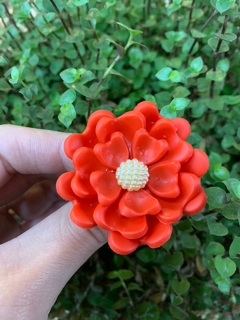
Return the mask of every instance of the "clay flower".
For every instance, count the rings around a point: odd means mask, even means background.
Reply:
[[[205,174],[209,166],[208,158],[204,152],[193,148],[186,140],[190,133],[190,125],[185,119],[177,118],[171,120],[165,118],[160,115],[156,106],[151,102],[144,101],[138,104],[133,111],[128,112],[117,118],[110,111],[102,110],[94,112],[90,117],[85,131],[81,134],[72,134],[65,141],[65,153],[72,160],[76,171],[64,173],[57,181],[57,191],[64,199],[72,202],[73,206],[70,216],[74,223],[83,228],[91,228],[97,225],[109,232],[108,243],[112,250],[119,254],[128,254],[134,251],[139,245],[147,245],[152,248],[159,247],[169,240],[172,232],[172,224],[180,220],[183,214],[191,215],[197,213],[205,206],[206,196],[200,182],[200,177]]]

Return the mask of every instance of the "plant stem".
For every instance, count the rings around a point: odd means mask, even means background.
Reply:
[[[213,62],[213,69],[214,73],[216,71],[217,59],[218,54],[223,40],[219,38],[218,43],[216,49],[214,53]],[[225,33],[227,28],[228,17],[226,14],[223,25],[221,32],[221,34],[223,34]],[[212,79],[210,86],[210,97],[212,100],[214,93],[214,82]]]
[[[13,41],[16,45],[21,52],[22,50],[20,44],[18,42],[13,36],[10,31],[7,30],[7,26],[3,18],[1,18],[2,20],[2,22],[4,26],[7,31],[7,32]]]
[[[17,25],[14,19],[10,13],[6,4],[4,2],[3,5],[6,11],[8,17],[10,21],[15,27],[18,31],[20,37],[23,42],[25,40],[21,32],[21,31]]]
[[[217,10],[214,10],[214,11],[209,18],[205,23],[200,30],[200,32],[204,31],[204,30],[211,21],[216,15],[218,13]],[[188,65],[188,61],[189,57],[191,54],[193,50],[195,45],[197,42],[197,38],[195,38],[193,43],[189,51],[187,59],[187,63]]]
[[[65,30],[66,30],[67,34],[69,35],[71,34],[70,30],[66,24],[62,15],[54,1],[55,0],[50,0],[50,1],[54,7],[63,25]],[[74,42],[73,45],[77,53],[78,57],[82,64],[84,64],[84,61],[82,57],[76,44]]]
[[[189,30],[190,25],[191,23],[193,10],[194,8],[194,4],[195,0],[192,0],[192,4],[189,12],[189,17],[188,24],[186,29]]]

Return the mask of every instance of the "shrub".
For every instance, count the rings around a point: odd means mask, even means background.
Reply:
[[[0,113],[1,123],[10,123],[23,126],[73,132],[82,132],[90,113],[98,109],[111,110],[117,116],[131,109],[141,100],[149,100],[156,103],[162,115],[168,118],[184,117],[191,122],[192,132],[188,140],[195,147],[205,150],[210,158],[210,170],[202,179],[208,198],[207,206],[201,213],[184,219],[175,225],[173,236],[162,248],[152,250],[144,246],[129,256],[119,256],[110,252],[107,245],[94,255],[72,279],[62,292],[52,311],[50,318],[56,316],[62,319],[214,319],[236,319],[240,312],[240,278],[238,272],[240,265],[240,184],[239,180],[240,168],[239,156],[240,146],[240,94],[239,90],[240,74],[239,28],[238,23],[239,9],[237,0],[174,0],[170,1],[136,0],[69,0],[1,1],[0,8],[1,23],[0,88]]]

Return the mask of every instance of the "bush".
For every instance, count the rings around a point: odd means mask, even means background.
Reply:
[[[149,100],[156,103],[162,115],[169,118],[184,117],[191,122],[192,132],[188,140],[195,147],[205,150],[210,158],[210,170],[202,179],[208,198],[207,206],[200,214],[183,219],[175,225],[173,236],[163,247],[155,250],[143,247],[129,256],[119,256],[111,252],[107,245],[94,255],[72,279],[62,292],[53,308],[50,318],[69,319],[214,319],[236,319],[240,312],[240,277],[238,272],[240,265],[240,184],[239,180],[240,168],[239,156],[240,146],[240,94],[239,89],[240,73],[239,29],[238,25],[239,9],[237,0],[174,0],[170,1],[136,0],[68,0],[31,0],[27,1],[11,0],[0,3],[1,29],[1,46],[0,113],[1,123],[11,123],[17,125],[63,131],[82,132],[89,114],[98,109],[111,110],[117,116],[131,109],[141,100]]]

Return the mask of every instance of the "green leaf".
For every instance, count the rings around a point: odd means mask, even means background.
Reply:
[[[211,235],[222,236],[224,236],[228,234],[228,230],[221,222],[217,223],[215,219],[210,216],[208,217],[207,218],[207,224]]]
[[[15,84],[19,81],[19,71],[16,67],[12,67],[11,72],[11,79],[9,81],[10,83]]]
[[[191,34],[193,38],[202,38],[206,37],[206,34],[203,33],[198,31],[199,30],[194,29],[190,29]]]
[[[234,202],[227,204],[223,209],[222,207],[221,212],[224,217],[230,220],[237,220],[238,218],[238,211],[240,208],[240,203],[236,202]]]
[[[221,39],[227,41],[231,42],[235,40],[236,40],[237,36],[233,33],[227,33],[223,34],[219,33],[215,33],[216,36]]]
[[[184,31],[177,31],[179,32],[173,31],[167,31],[165,34],[166,37],[170,40],[176,42],[183,40],[187,35],[186,34]]]
[[[216,3],[216,8],[221,14],[226,11],[232,7],[236,0],[217,0]]]
[[[128,290],[131,290],[144,291],[137,283],[132,282],[130,283],[129,283],[127,287],[128,287]]]
[[[219,291],[223,293],[228,295],[230,292],[231,286],[231,282],[229,278],[216,277],[215,281],[218,286]]]
[[[229,70],[230,66],[229,60],[227,59],[222,59],[218,61],[217,65],[217,69],[221,69],[222,71],[227,72]]]
[[[233,105],[238,104],[240,103],[240,95],[230,96],[224,95],[226,96],[222,96],[222,98],[224,102],[225,103],[229,105]]]
[[[113,283],[110,288],[110,291],[114,290],[122,286],[122,285],[121,281],[116,281],[118,282]]]
[[[0,56],[0,66],[4,66],[8,64],[8,61],[2,56]]]
[[[177,114],[175,110],[172,110],[174,109],[169,106],[171,105],[167,105],[163,107],[162,106],[160,113],[162,116],[167,118],[170,119],[177,117]]]
[[[214,264],[216,268],[216,269],[223,279],[224,278],[230,277],[235,273],[236,269],[236,265],[233,260],[232,260],[229,258],[222,258],[222,256],[221,255],[217,255],[214,260]]]
[[[184,294],[185,293],[189,290],[190,286],[190,283],[186,280],[179,281],[175,280],[172,280],[171,282],[171,286],[175,293],[179,294],[180,295]]]
[[[127,306],[129,302],[129,298],[127,298],[125,297],[120,299],[116,302],[115,302],[112,308],[116,310],[123,308]]]
[[[229,252],[230,258],[235,259],[239,258],[240,256],[240,237],[236,236],[235,235],[234,239],[231,244],[229,248]]]
[[[225,100],[224,102],[224,97],[222,96],[215,96],[214,98],[208,99],[205,101],[208,108],[212,110],[223,110],[224,104]],[[218,85],[217,83],[216,85]]]
[[[148,248],[143,248],[139,250],[138,250],[136,254],[137,258],[141,260],[142,262],[147,263],[151,262],[155,260],[156,260],[157,257],[156,252],[155,250]]]
[[[205,250],[205,255],[209,257],[217,255],[221,255],[225,253],[225,249],[223,245],[217,242],[210,242]]]
[[[176,98],[172,100],[170,104],[170,108],[173,108],[175,110],[183,110],[187,107],[190,102],[190,100],[186,98]]]
[[[82,6],[90,2],[88,1],[90,0],[71,0],[71,4],[72,4],[78,7],[78,6]]]
[[[75,106],[76,113],[79,115],[86,115],[88,111],[88,107],[89,107],[87,102],[83,100],[78,100]]]
[[[224,207],[227,200],[227,196],[224,190],[218,187],[211,187],[205,190],[207,197],[207,203],[214,208],[222,208]]]
[[[206,73],[206,77],[211,80],[214,81],[219,82],[223,81],[226,75],[226,73],[221,70],[215,70],[217,71],[210,70]]]
[[[117,24],[123,27],[129,31],[130,35],[132,38],[138,35],[144,33],[140,30],[132,29],[129,27],[119,22],[117,22]]]
[[[100,11],[99,10],[95,8],[91,8],[88,12],[86,17],[84,18],[87,20],[91,20],[95,19],[100,15]]]
[[[165,264],[175,269],[180,269],[184,261],[183,254],[181,251],[177,251],[170,255],[166,255],[164,259]]]
[[[88,70],[85,70],[87,71],[83,71],[85,72],[81,74],[79,83],[84,84],[91,81],[95,79],[95,75],[93,74],[94,73]]]
[[[230,178],[232,179],[228,179],[228,180],[223,182],[226,186],[229,191],[233,196],[238,198],[239,200],[240,198],[240,181],[234,178]]]
[[[193,59],[190,65],[190,67],[193,71],[194,72],[198,73],[199,72],[202,70],[203,66],[203,61],[201,57],[196,57],[198,58]]]
[[[230,174],[228,170],[224,167],[220,165],[216,165],[214,168],[213,172],[215,177],[219,179],[220,180],[226,180],[230,178]]]
[[[73,105],[71,104],[64,104],[60,109],[61,113],[58,116],[58,118],[68,129],[69,127],[74,119],[75,119],[76,115],[76,113]]]
[[[208,40],[208,44],[215,53],[218,46],[219,40],[217,37],[213,37]],[[229,47],[226,41],[223,40],[221,44],[219,50],[218,48],[218,53],[227,52],[229,49]]]
[[[71,85],[72,88],[87,98],[92,98],[93,96],[93,91],[92,93],[88,87],[84,85],[79,83],[74,83],[76,84]]]
[[[100,306],[100,305],[102,301],[103,297],[100,293],[97,293],[93,292],[95,293],[90,293],[87,295],[87,299],[90,304],[95,307]]]
[[[76,98],[76,94],[75,90],[71,89],[69,89],[63,93],[60,98],[59,103],[62,106],[67,103],[71,103],[70,104],[74,102]]]
[[[173,98],[177,98],[181,97],[184,98],[192,93],[186,88],[182,86],[178,86],[173,90],[172,94]]]
[[[72,83],[76,81],[80,77],[81,73],[77,69],[73,68],[71,68],[63,70],[60,74],[60,76],[64,82],[68,83]]]
[[[1,78],[0,79],[0,91],[7,91],[11,90],[11,87],[6,80],[7,79]]]
[[[132,271],[131,270],[121,269],[117,271],[113,271],[108,274],[108,276],[111,280],[112,279],[118,278],[122,280],[126,280],[131,279],[134,275]]]
[[[71,34],[68,34],[66,38],[66,41],[70,43],[75,43],[80,42],[84,39],[85,35],[84,31],[78,28],[75,28],[71,30]]]
[[[140,48],[134,47],[133,47],[129,49],[128,53],[129,59],[130,57],[129,63],[133,68],[138,69],[141,64],[143,60],[143,54]]]
[[[158,73],[154,76],[156,76],[158,80],[165,81],[169,80],[169,76],[172,71],[172,68],[166,67],[164,68],[157,72]]]
[[[180,73],[176,70],[174,70],[170,72],[169,76],[169,80],[171,80],[173,82],[179,82],[181,81],[181,77]]]
[[[5,17],[6,13],[5,12],[5,8],[1,3],[0,6],[0,17]]]

